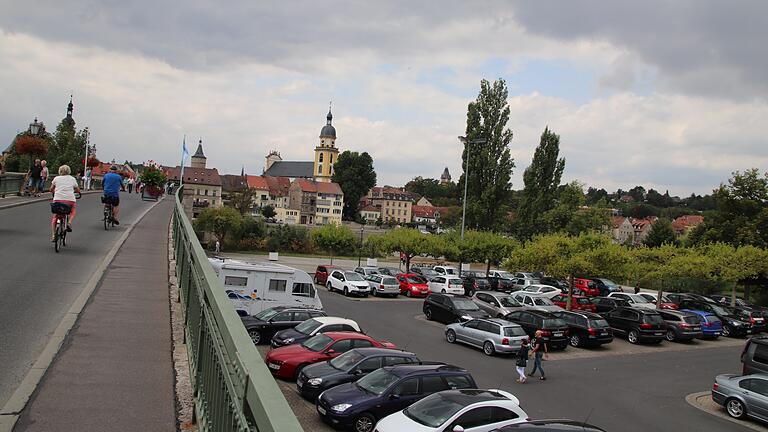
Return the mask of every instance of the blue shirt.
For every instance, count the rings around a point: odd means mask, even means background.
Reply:
[[[119,193],[122,183],[122,177],[116,173],[111,172],[104,175],[103,180],[103,194],[106,196],[119,197]]]

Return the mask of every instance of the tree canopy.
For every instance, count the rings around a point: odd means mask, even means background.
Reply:
[[[332,264],[333,256],[349,250],[353,248],[355,244],[355,237],[351,230],[346,226],[334,224],[326,224],[319,228],[312,230],[310,236],[314,245],[330,254]]]
[[[522,238],[529,238],[536,234],[544,231],[544,227],[541,221],[542,216],[554,207],[557,190],[565,167],[565,158],[559,158],[559,136],[551,131],[547,126],[541,136],[540,143],[535,151],[531,165],[525,170],[523,175],[524,187],[518,211],[518,235]]]
[[[332,181],[338,183],[344,193],[344,199],[343,216],[345,220],[356,220],[358,213],[360,199],[367,194],[370,189],[376,184],[376,174],[373,167],[373,159],[367,152],[357,153],[359,152],[344,151],[339,156],[333,167],[333,172]]]

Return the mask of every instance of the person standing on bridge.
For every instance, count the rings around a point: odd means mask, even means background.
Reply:
[[[115,225],[119,225],[119,194],[122,184],[122,177],[117,172],[117,165],[112,165],[109,172],[103,178],[103,195],[102,202],[111,204],[113,207],[113,221]]]
[[[66,229],[68,232],[72,232],[72,224],[75,218],[76,212],[76,193],[80,193],[79,185],[76,179],[71,176],[71,168],[67,165],[60,165],[58,172],[59,175],[54,178],[52,182],[50,191],[53,196],[52,202],[58,202],[68,205],[71,209],[69,216],[68,225]],[[51,225],[52,241],[55,241],[56,214],[52,214]]]

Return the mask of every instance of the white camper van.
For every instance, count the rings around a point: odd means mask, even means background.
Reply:
[[[283,265],[269,262],[255,263],[249,263],[232,259],[208,258],[221,283],[235,307],[242,314],[254,315],[265,309],[276,306],[299,306],[318,309],[322,309],[322,304],[311,277],[304,271]]]

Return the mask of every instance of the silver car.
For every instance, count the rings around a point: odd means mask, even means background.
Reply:
[[[400,292],[400,285],[398,281],[395,277],[378,274],[373,274],[366,277],[367,282],[371,288],[371,294],[374,296],[389,296],[396,297]]]
[[[731,417],[742,419],[749,417],[768,423],[768,374],[741,375],[725,374],[717,376],[711,392],[713,401],[723,406]]]
[[[472,301],[478,305],[478,307],[493,317],[502,317],[513,311],[522,307],[523,305],[516,300],[510,295],[502,292],[490,291],[477,291],[472,297]]]
[[[485,354],[490,356],[496,353],[503,354],[516,354],[520,349],[522,341],[529,338],[521,326],[502,319],[493,318],[475,319],[465,322],[446,325],[445,336],[449,343],[461,342],[482,349]]]
[[[563,309],[556,305],[549,299],[539,294],[528,293],[519,291],[512,294],[512,297],[528,309],[550,312],[562,311]]]
[[[355,267],[354,272],[358,273],[364,276],[365,277],[375,274],[379,274],[378,268],[374,267],[370,267],[366,266],[367,267]]]

